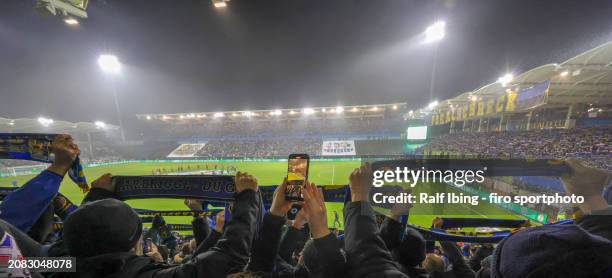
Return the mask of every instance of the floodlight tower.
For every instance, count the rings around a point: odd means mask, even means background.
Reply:
[[[445,31],[446,25],[445,21],[438,21],[426,28],[425,33],[425,38],[424,42],[428,44],[434,43],[434,53],[432,69],[431,77],[430,82],[430,96],[429,101],[433,101],[434,86],[437,61],[439,43],[445,36]]]
[[[101,54],[98,59],[98,64],[102,71],[108,75],[116,75],[120,74],[122,67],[118,59],[115,55],[107,54]],[[112,92],[114,100],[117,118],[118,118],[120,133],[122,142],[125,142],[125,135],[121,115],[119,103],[117,95],[117,90],[114,79],[111,80]]]

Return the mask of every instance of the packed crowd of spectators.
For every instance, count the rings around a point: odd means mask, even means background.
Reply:
[[[277,157],[286,157],[292,153],[305,153],[314,156],[321,154],[322,144],[322,139],[298,139],[276,140],[271,139],[267,140],[218,140],[210,141],[195,155],[199,157],[212,158],[228,157],[235,158],[254,158]]]
[[[340,234],[329,228],[325,199],[322,191],[308,181],[302,188],[304,200],[294,220],[289,221],[286,216],[294,204],[284,198],[287,181],[279,181],[269,210],[261,211],[257,178],[246,173],[237,173],[235,177],[235,194],[229,217],[225,223],[225,212],[217,214],[214,218],[196,217],[192,223],[194,240],[177,236],[161,218],[157,218],[150,229],[143,230],[140,217],[128,204],[118,200],[110,172],[92,183],[80,206],[67,206],[68,199],[57,193],[61,182],[80,151],[69,136],[61,135],[53,142],[56,160],[48,169],[5,197],[0,206],[0,250],[7,260],[37,257],[76,257],[76,272],[33,273],[23,265],[0,269],[8,277],[224,277],[609,277],[612,272],[612,209],[600,193],[610,178],[607,172],[587,167],[574,160],[566,161],[572,169],[572,175],[564,178],[565,192],[585,196],[585,203],[576,204],[579,213],[573,224],[526,227],[511,234],[497,244],[470,244],[441,241],[436,248],[415,229],[401,221],[402,216],[410,217],[410,205],[395,204],[388,215],[376,215],[371,205],[372,171],[368,163],[354,170],[348,178],[351,195],[344,204],[344,231]],[[184,202],[191,209],[203,209],[202,201],[189,199]],[[55,218],[63,220],[63,229],[54,232],[52,226]],[[432,223],[432,229],[441,229],[445,220],[436,217]]]
[[[268,120],[229,120],[221,119],[190,123],[151,123],[148,130],[153,133],[145,137],[150,138],[161,137],[168,138],[191,138],[195,137],[218,138],[262,138],[289,136],[294,137],[305,137],[326,135],[343,136],[358,135],[362,134],[382,136],[392,133],[398,135],[404,130],[400,113],[391,117],[338,118],[318,118],[283,120],[276,119]]]
[[[475,155],[481,157],[497,158],[522,157],[561,159],[572,157],[582,158],[588,164],[599,168],[612,170],[612,126],[605,127],[565,129],[543,129],[524,131],[516,131],[473,133],[459,133],[449,134],[433,139],[426,145],[420,148],[419,152],[427,154],[442,153],[454,155]]]

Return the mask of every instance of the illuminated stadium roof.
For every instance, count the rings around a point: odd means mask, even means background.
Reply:
[[[196,121],[202,121],[212,119],[234,121],[256,120],[287,119],[298,119],[303,117],[318,118],[347,118],[370,117],[383,117],[386,111],[397,111],[403,113],[406,107],[406,103],[391,103],[389,104],[361,105],[346,106],[312,107],[264,110],[252,110],[208,112],[179,113],[171,114],[138,114],[137,118],[142,120],[153,121],[161,121],[171,123],[186,123]]]
[[[518,92],[521,88],[526,88],[545,81],[549,81],[550,85],[545,107],[562,106],[566,107],[574,103],[595,103],[603,105],[612,104],[612,41],[578,55],[564,62],[542,65],[514,77],[510,75],[505,79],[501,78],[496,82],[489,84],[470,92],[465,92],[454,98],[439,102],[418,110],[413,114],[418,115],[426,114],[434,108],[438,110],[448,110],[453,105],[462,104],[472,101],[482,100],[484,97],[497,96],[504,94],[510,91]]]
[[[42,117],[35,119],[27,118],[9,119],[0,117],[0,132],[11,132],[28,133],[30,132],[35,133],[39,132],[52,133],[93,133],[110,131],[119,129],[119,127],[99,121],[93,123],[89,122],[78,122],[74,123],[65,121],[59,121],[48,118]]]

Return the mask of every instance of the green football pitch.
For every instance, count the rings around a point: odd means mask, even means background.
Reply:
[[[89,183],[105,173],[110,173],[114,175],[150,175],[158,169],[164,169],[168,172],[176,172],[179,165],[186,171],[200,169],[219,167],[235,166],[238,171],[247,172],[257,177],[260,185],[278,185],[286,174],[286,162],[278,161],[230,161],[218,162],[213,161],[209,162],[138,162],[85,168],[85,173]],[[478,205],[462,204],[429,205],[425,204],[416,204],[410,211],[409,223],[425,227],[429,227],[433,218],[437,216],[510,219],[523,219],[521,216],[481,200]],[[350,172],[355,168],[360,166],[360,161],[321,161],[313,160],[310,165],[309,176],[311,181],[318,185],[340,185],[347,184]],[[161,210],[187,210],[182,199],[144,199],[127,201],[134,208]],[[80,203],[84,196],[80,190],[69,178],[65,178],[59,191],[76,204]],[[413,193],[417,194],[423,192],[430,194],[441,192],[453,192],[459,194],[459,191],[443,184],[417,184],[413,189]],[[337,228],[343,229],[342,203],[327,203],[328,223],[332,228],[336,211],[341,225]],[[8,187],[14,179],[20,186],[34,176],[32,175],[0,178],[0,186]],[[167,223],[178,224],[190,223],[192,217],[168,216],[165,218]]]

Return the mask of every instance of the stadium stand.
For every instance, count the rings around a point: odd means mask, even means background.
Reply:
[[[504,158],[517,157],[563,159],[574,157],[580,158],[590,165],[605,169],[612,170],[612,126],[608,127],[559,129],[544,129],[515,131],[470,133],[466,132],[449,134],[433,139],[426,145],[417,150],[426,154],[461,155],[471,155],[485,158]]]

